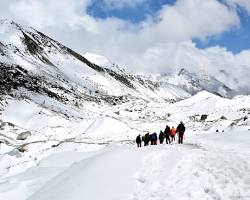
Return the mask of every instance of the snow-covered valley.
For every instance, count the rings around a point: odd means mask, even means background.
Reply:
[[[116,200],[128,199],[132,200],[195,199],[250,199],[250,95],[244,95],[209,75],[191,73],[183,70],[172,76],[140,76],[128,72],[104,57],[88,53],[81,55],[39,32],[29,27],[24,27],[9,20],[1,20],[0,25],[0,170],[0,199],[22,200],[51,199],[65,199]],[[136,148],[135,137],[139,134],[159,132],[167,125],[175,126],[181,121],[185,122],[186,130],[184,144],[159,145]]]
[[[1,180],[1,189],[2,199],[97,199],[129,199],[133,200],[142,199],[153,199],[157,200],[170,199],[250,199],[250,169],[249,130],[239,129],[218,133],[214,133],[187,138],[184,145],[173,144],[169,145],[163,144],[161,145],[138,148],[128,145],[114,145],[98,150],[93,150],[89,152],[66,151],[66,152],[55,153],[41,160],[34,166],[21,173],[3,178]]]

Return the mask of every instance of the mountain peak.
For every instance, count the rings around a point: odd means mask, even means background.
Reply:
[[[177,72],[178,76],[180,76],[184,74],[189,73],[185,68],[181,68],[178,72],[178,74]]]
[[[0,19],[0,24],[16,24],[13,20],[7,19]]]
[[[9,29],[14,30],[20,30],[18,31],[22,30],[22,26],[14,21],[9,19],[0,19],[0,28],[5,29],[5,31],[8,31]]]

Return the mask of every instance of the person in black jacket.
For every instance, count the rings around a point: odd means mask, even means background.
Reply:
[[[167,125],[164,131],[164,133],[166,140],[166,144],[170,144],[171,143],[170,138],[170,127]]]
[[[164,134],[161,130],[159,136],[160,145],[161,144],[162,144],[164,140]]]
[[[149,133],[146,133],[145,135],[145,139],[144,146],[147,146],[148,145],[150,140],[150,136]]]
[[[153,138],[153,145],[157,145],[157,143],[158,137],[156,132],[155,132],[152,134]]]
[[[178,143],[181,144],[183,143],[183,139],[185,130],[185,126],[184,126],[183,122],[179,122],[181,123],[177,126],[176,132],[178,133]]]
[[[141,147],[142,140],[141,139],[141,135],[139,134],[136,138],[137,147]]]

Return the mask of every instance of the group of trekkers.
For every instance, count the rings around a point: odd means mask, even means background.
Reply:
[[[185,131],[185,127],[183,122],[180,122],[176,129],[175,128],[173,125],[171,129],[167,124],[163,133],[162,129],[159,134],[159,143],[162,144],[164,143],[164,139],[166,143],[166,144],[170,144],[174,142],[176,134],[178,135],[178,143],[182,145]],[[146,133],[146,134],[142,136],[139,134],[136,138],[137,147],[141,147],[143,141],[144,145],[144,146],[151,145],[157,145],[158,137],[156,132],[152,133]]]

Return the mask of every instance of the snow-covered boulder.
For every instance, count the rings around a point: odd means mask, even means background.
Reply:
[[[4,122],[0,121],[0,128],[4,127],[6,124],[6,122]]]
[[[0,155],[0,175],[6,173],[10,167],[11,165],[11,161],[9,156],[7,155]]]
[[[20,133],[17,137],[16,139],[19,140],[26,140],[30,135],[31,137],[31,132],[30,131],[27,131]]]
[[[19,147],[18,146],[17,150],[22,153],[29,151],[28,150],[28,146],[27,145],[23,145]]]

